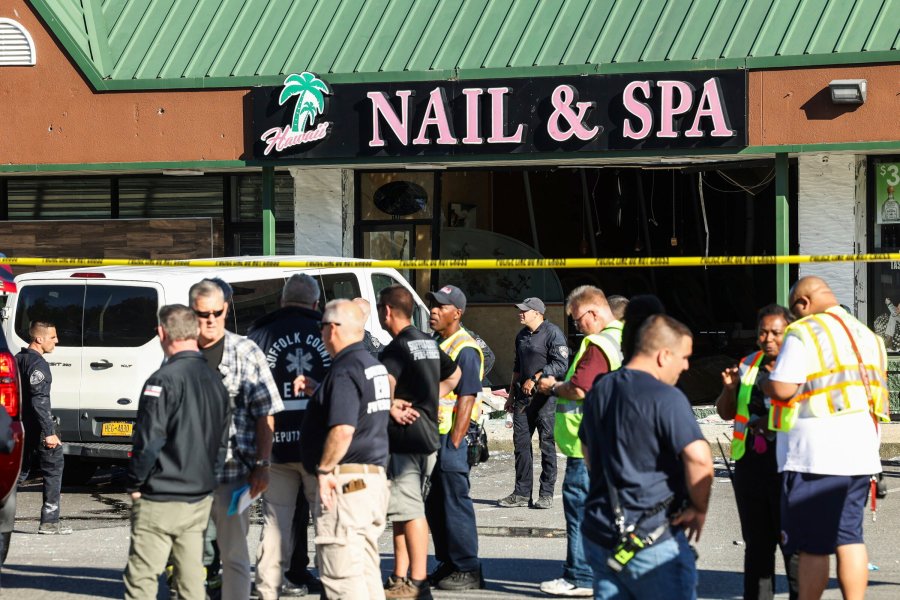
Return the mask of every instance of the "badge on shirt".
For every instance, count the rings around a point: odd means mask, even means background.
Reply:
[[[45,380],[45,376],[42,371],[36,370],[31,373],[30,379],[30,384],[34,386],[40,384]]]
[[[155,397],[159,397],[162,391],[162,386],[151,385],[147,384],[143,392],[143,395]]]
[[[569,355],[569,347],[565,345],[563,345],[558,347],[558,350],[560,354],[563,358],[567,359]]]

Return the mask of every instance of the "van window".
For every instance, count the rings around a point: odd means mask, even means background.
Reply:
[[[350,272],[346,273],[338,273],[322,274],[320,277],[320,285],[322,293],[320,300],[320,308],[323,309],[326,302],[336,299],[351,299],[360,297],[360,288],[358,280],[355,273]]]
[[[241,282],[230,282],[233,292],[231,315],[226,324],[227,329],[244,336],[255,320],[279,308],[281,296],[285,283],[284,277],[279,277],[272,279]]]
[[[38,320],[49,321],[56,325],[60,346],[69,346],[80,347],[82,342],[82,320],[85,285],[28,285],[19,288],[14,329],[18,337],[26,341],[30,341],[29,330],[32,321]]]
[[[97,285],[88,285],[84,305],[84,347],[140,347],[156,337],[157,315],[159,304],[157,292],[155,288],[135,286]]]
[[[375,300],[377,301],[381,290],[392,285],[402,285],[398,280],[389,275],[381,273],[373,273],[371,277]],[[418,304],[414,302],[413,309],[412,322],[414,326],[422,331],[430,332],[427,319],[423,319],[423,313]]]

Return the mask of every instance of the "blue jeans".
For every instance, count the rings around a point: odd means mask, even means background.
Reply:
[[[567,555],[563,574],[563,578],[577,587],[586,588],[591,588],[592,575],[591,568],[585,556],[582,540],[581,530],[584,517],[585,505],[589,489],[589,476],[583,458],[567,457],[566,469],[562,487],[563,506],[566,522],[567,544]]]
[[[596,544],[587,538],[583,539],[585,552],[593,570],[593,580],[594,598],[604,600],[638,600],[648,598],[665,598],[669,600],[696,600],[697,573],[694,554],[683,533],[679,531],[672,537],[637,553],[620,573],[615,572],[606,565],[611,551]]]

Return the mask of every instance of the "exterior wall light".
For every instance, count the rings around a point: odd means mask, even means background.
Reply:
[[[834,80],[829,83],[830,94],[832,103],[837,104],[861,104],[865,103],[867,96],[867,80],[863,79],[847,79],[845,80]]]

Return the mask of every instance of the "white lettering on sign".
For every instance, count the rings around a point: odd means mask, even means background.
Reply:
[[[259,138],[268,145],[263,153],[268,156],[273,149],[279,152],[291,147],[323,139],[327,136],[332,122],[321,122],[315,129],[297,133],[292,131],[292,126],[288,125],[283,128],[277,127],[268,130]]]

